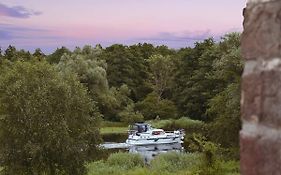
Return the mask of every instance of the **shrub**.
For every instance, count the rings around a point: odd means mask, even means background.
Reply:
[[[182,118],[176,120],[172,119],[166,120],[161,120],[157,121],[157,120],[150,121],[153,127],[165,129],[163,130],[171,130],[184,129],[187,135],[191,135],[194,133],[199,133],[203,134],[205,131],[205,126],[204,122],[196,120],[192,120],[192,119],[186,117],[182,117]]]
[[[158,155],[155,159],[151,161],[150,165],[144,167],[143,160],[139,157],[133,154],[125,153],[116,153],[110,157],[107,161],[100,161],[91,163],[87,165],[88,171],[88,175],[138,175],[196,175],[239,175],[239,162],[229,161],[227,162],[217,159],[210,165],[206,164],[206,159],[204,159],[204,154],[200,153],[185,153],[169,152]]]
[[[187,170],[191,171],[195,168],[199,166],[202,162],[202,155],[197,153],[183,153],[171,152],[167,152],[169,153],[161,154],[151,161],[151,169],[154,171],[160,172],[164,171],[169,172],[176,172],[182,170]]]
[[[114,153],[110,155],[107,161],[108,165],[113,166],[118,166],[119,168],[126,169],[126,170],[131,169],[137,167],[143,167],[144,165],[144,161],[140,154],[135,154],[119,152],[120,153]]]
[[[197,132],[203,132],[204,127],[204,123],[202,121],[194,120],[190,119],[186,117],[183,117],[177,120],[170,120],[170,122],[168,122],[162,127],[166,130],[170,130],[183,129],[189,134]]]
[[[95,161],[97,162],[93,162],[87,165],[87,169],[88,171],[87,175],[121,175],[123,171],[119,168],[114,166],[110,166],[103,161]]]

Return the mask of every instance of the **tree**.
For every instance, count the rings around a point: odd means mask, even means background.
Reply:
[[[99,46],[96,47],[86,46],[81,49],[80,48],[76,48],[73,53],[63,55],[60,61],[56,66],[62,73],[67,74],[70,72],[75,74],[79,77],[80,82],[86,86],[92,99],[96,102],[98,107],[100,111],[104,116],[105,119],[109,120],[118,121],[119,119],[116,115],[125,108],[129,104],[133,102],[129,97],[131,92],[127,85],[124,84],[119,87],[113,87],[109,88],[106,71],[107,67],[106,61],[100,58],[102,50]]]
[[[109,89],[107,78],[106,68],[107,66],[105,61],[98,58],[101,53],[101,49],[96,47],[94,48],[90,46],[85,46],[83,49],[77,48],[72,52],[74,53],[64,54],[62,57],[60,61],[56,67],[62,72],[66,74],[71,73],[73,73],[77,75],[81,83],[85,85],[88,89],[91,96],[95,101],[98,101],[99,95],[106,93]]]
[[[144,54],[140,54],[140,50],[135,47],[130,48],[126,46],[116,44],[109,47],[105,49],[102,55],[103,59],[105,59],[107,63],[107,68],[108,80],[110,87],[119,87],[125,84],[128,86],[131,91],[130,97],[135,101],[137,101],[145,97],[146,94],[150,92],[146,81],[148,77],[147,66],[145,59],[141,56]]]
[[[4,168],[4,174],[52,175],[59,174],[71,174],[76,175],[85,173],[84,161],[95,158],[97,150],[97,145],[100,141],[98,125],[100,115],[96,109],[95,105],[87,94],[87,90],[80,84],[75,75],[71,74],[65,75],[57,72],[57,70],[45,62],[16,62],[11,68],[7,68],[2,74],[0,78],[0,167]]]
[[[57,48],[55,52],[47,56],[47,61],[51,64],[58,64],[60,60],[64,54],[69,54],[71,53],[70,50],[67,49],[67,48],[63,46],[64,47],[58,48]]]
[[[44,54],[40,48],[35,49],[35,52],[33,54],[34,58],[38,60],[39,60],[39,61],[44,59],[46,55]]]
[[[244,64],[240,52],[240,33],[232,33],[224,36],[218,46],[219,51],[222,56],[213,63],[213,73],[212,77],[220,82],[221,86],[219,89],[220,90],[208,103],[208,108],[206,112],[209,118],[210,122],[210,130],[209,137],[215,142],[220,144],[225,147],[239,147],[239,131],[241,126],[240,121],[240,94],[241,90],[240,87],[241,77],[243,70]]]
[[[177,109],[175,105],[172,101],[165,99],[159,99],[159,95],[154,92],[153,92],[149,94],[148,94],[146,98],[142,101],[137,103],[136,106],[136,110],[141,112],[144,117],[145,120],[150,120],[160,117],[160,119],[164,119],[177,118],[178,116]]]
[[[109,93],[104,94],[101,96],[102,100],[100,101],[104,102],[100,105],[100,109],[106,120],[117,121],[121,121],[121,117],[120,117],[119,113],[126,109],[129,105],[134,105],[133,101],[129,98],[131,92],[127,85],[126,86],[125,84],[118,88],[114,87],[112,87],[110,88],[108,92]]]
[[[153,89],[155,93],[157,93],[159,98],[162,98],[165,91],[169,89],[171,84],[172,79],[174,70],[175,70],[174,64],[172,58],[169,56],[164,56],[158,54],[158,55],[152,55],[148,61],[150,66],[151,74],[151,80]]]
[[[5,51],[3,57],[5,59],[13,62],[16,61],[30,61],[32,59],[32,55],[27,51],[26,53],[26,51],[22,49],[18,51],[14,46],[9,45],[7,49]]]
[[[14,46],[9,45],[5,51],[4,55],[6,59],[7,59],[11,61],[15,60],[17,50],[16,49]]]
[[[119,113],[118,114],[119,119],[120,117],[120,121],[121,121],[128,124],[132,124],[136,122],[143,122],[144,118],[144,117],[139,111],[135,111],[135,105],[132,103],[125,107],[125,109]]]
[[[213,96],[211,95],[213,88],[213,81],[209,81],[209,75],[212,70],[212,63],[217,57],[215,50],[215,41],[211,38],[203,41],[204,42],[196,43],[194,48],[186,48],[179,51],[177,55],[178,59],[176,62],[177,71],[176,69],[173,82],[173,99],[177,105],[179,110],[182,115],[189,117],[193,119],[205,120],[206,118],[205,111],[206,113],[207,104],[208,100]]]
[[[4,48],[0,47],[0,59],[2,59],[3,55],[3,49]]]

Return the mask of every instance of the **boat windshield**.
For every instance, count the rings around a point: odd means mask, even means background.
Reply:
[[[152,135],[161,135],[165,134],[164,131],[154,131],[153,130]]]
[[[131,130],[137,131],[139,133],[146,132],[148,129],[148,124],[142,123],[136,123],[135,125],[131,126]]]

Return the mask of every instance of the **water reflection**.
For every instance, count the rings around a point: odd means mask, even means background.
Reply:
[[[114,153],[112,152],[127,151],[131,153],[137,153],[141,155],[144,159],[146,163],[149,163],[153,158],[159,154],[164,153],[171,151],[180,152],[184,151],[184,149],[180,143],[166,144],[145,145],[139,146],[132,146],[125,143],[118,143],[108,142],[101,145],[104,148],[111,151],[108,152]]]
[[[148,163],[156,156],[162,153],[165,153],[171,151],[180,152],[185,151],[180,143],[175,143],[173,144],[162,144],[154,145],[136,146],[132,146],[128,147],[128,151],[131,153],[139,153],[144,159],[146,163]]]

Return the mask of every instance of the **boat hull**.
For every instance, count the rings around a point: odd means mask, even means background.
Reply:
[[[127,144],[132,145],[147,145],[164,144],[169,144],[178,143],[182,143],[182,141],[180,137],[173,137],[169,138],[165,137],[167,138],[150,138],[146,139],[132,138],[128,138],[126,141]]]

